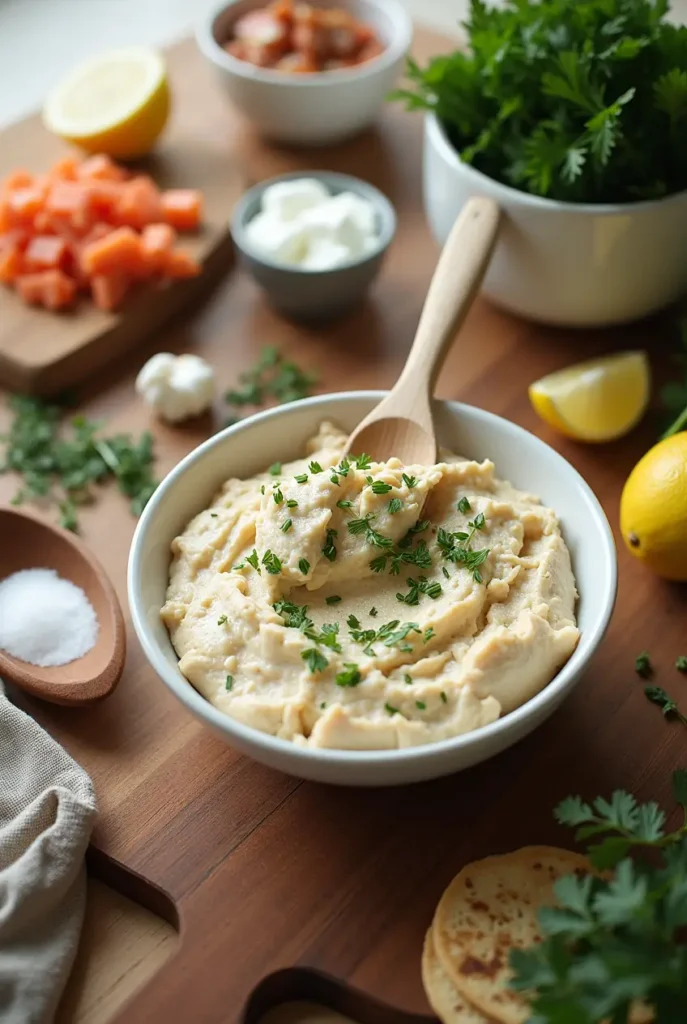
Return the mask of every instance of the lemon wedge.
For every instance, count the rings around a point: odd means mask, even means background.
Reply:
[[[650,370],[646,352],[631,351],[577,364],[542,378],[529,386],[529,395],[533,408],[542,420],[562,433],[577,440],[589,442],[605,442],[623,436],[639,421],[647,408],[650,392]]]
[[[101,152],[120,159],[136,158],[149,152],[164,128],[169,113],[170,99],[165,64],[160,54],[150,48],[136,47],[113,51],[89,60],[73,69],[49,94],[43,109],[44,124],[51,132],[89,152]]]

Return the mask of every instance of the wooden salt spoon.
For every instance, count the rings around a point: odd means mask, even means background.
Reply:
[[[39,568],[54,569],[60,577],[71,581],[85,592],[96,613],[99,629],[95,646],[82,657],[65,665],[45,668],[36,666],[14,657],[0,649],[0,677],[35,697],[61,705],[82,705],[103,699],[113,691],[121,676],[125,662],[126,640],[122,610],[112,584],[96,558],[80,540],[67,531],[46,522],[33,513],[0,506],[0,581],[22,569]]]
[[[395,456],[405,465],[435,465],[438,454],[431,400],[437,378],[455,335],[467,314],[487,269],[497,236],[500,212],[496,203],[484,197],[472,197],[464,206],[451,231],[439,258],[428,292],[412,347],[400,377],[391,391],[362,421],[349,437],[346,452],[368,455],[376,462],[384,462]]]

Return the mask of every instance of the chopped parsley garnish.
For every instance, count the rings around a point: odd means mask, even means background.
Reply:
[[[319,462],[312,460],[308,465],[310,472],[314,474],[318,474],[323,472],[323,469]]]
[[[683,725],[687,726],[687,717],[682,712],[674,699],[669,696],[666,691],[656,686],[647,686],[644,690],[645,695],[649,701],[657,705],[661,708],[663,715],[667,718],[672,718],[676,719]]]
[[[279,461],[270,466],[268,471],[270,475],[277,476],[281,474],[282,470],[282,465]]]
[[[444,558],[463,566],[471,572],[474,579],[478,584],[483,582],[479,568],[490,554],[490,549],[472,550],[470,545],[476,531],[482,530],[485,525],[484,513],[479,513],[472,522],[468,523],[470,533],[459,531],[453,533],[442,528],[437,531],[437,543]]]
[[[375,481],[370,485],[373,493],[379,495],[383,495],[389,493],[393,489],[391,485],[383,481]]]
[[[416,580],[410,577],[406,580],[409,590],[408,594],[404,595],[400,592],[396,594],[397,600],[411,606],[415,606],[419,604],[420,595],[425,594],[435,601],[443,593],[442,588],[438,581],[429,581],[425,576],[421,576]]]
[[[310,564],[305,558],[301,558],[299,562],[299,570],[304,576],[308,574],[310,570]]]
[[[212,518],[216,518],[218,517],[218,513],[214,512],[211,512],[210,515]]]
[[[687,656],[677,656],[675,663],[675,667],[679,672],[686,673],[687,671]]]
[[[342,599],[340,595],[331,595],[325,599],[327,605],[334,605],[340,603]]]
[[[417,700],[415,705],[418,710],[426,710],[426,703]]]
[[[378,611],[376,607],[373,606],[369,611],[369,615],[372,617],[376,617],[378,615]]]
[[[286,533],[291,529],[292,525],[292,519],[288,517],[281,526],[281,532]]]
[[[404,483],[408,488],[412,488],[416,487],[418,482],[416,476],[410,476],[404,473],[402,475],[402,479]]]
[[[353,456],[352,459],[356,466],[360,470],[364,470],[368,469],[372,461],[370,456],[364,453],[358,456]]]
[[[414,535],[423,532],[430,526],[430,520],[419,520],[415,525],[408,530],[406,534],[398,543],[398,547],[403,550],[409,549],[412,545]]]
[[[349,500],[340,500],[336,502],[337,507],[343,510],[348,509],[353,507],[353,502]]]
[[[298,501],[294,499],[288,499],[286,502],[286,506],[289,508],[293,508],[298,507]]]
[[[306,663],[311,673],[323,672],[328,667],[329,663],[326,657],[316,648],[309,648],[301,652],[301,657]]]
[[[401,714],[398,708],[386,702],[384,706],[387,712],[391,715],[397,714]]]
[[[338,477],[334,472],[330,477],[330,482],[334,485],[339,485],[340,481]]]
[[[373,477],[371,475],[367,475],[366,477],[366,481],[368,485],[372,485],[373,481]]]
[[[336,558],[337,552],[334,543],[335,538],[338,536],[338,531],[334,529],[327,529],[326,534],[325,543],[322,549],[322,552],[327,559],[332,563]]]
[[[275,504],[279,505],[283,502],[284,498],[283,499],[283,494],[280,488],[277,488],[273,493],[273,497]]]
[[[373,514],[368,514],[364,517],[350,520],[347,524],[348,529],[351,534],[356,535],[365,534],[367,540],[371,545],[385,549],[393,548],[393,543],[392,539],[380,534],[371,526],[372,521],[377,517]]]
[[[259,557],[256,549],[254,548],[251,554],[247,556],[246,560],[260,575],[261,571],[259,565]]]
[[[635,662],[635,672],[641,677],[646,679],[651,677],[653,673],[653,669],[648,652],[645,651],[636,657]]]
[[[446,693],[443,691],[441,691],[440,696],[442,702],[446,704],[448,700]]]
[[[423,636],[423,643],[425,644],[436,635],[435,631],[432,627],[428,627]]]
[[[411,685],[413,684],[413,680],[412,676],[408,673],[404,673],[404,681],[407,685]]]
[[[225,682],[225,690],[228,691],[232,690],[234,680],[232,675],[227,675]]]
[[[263,483],[260,488],[260,492],[262,496],[263,495],[265,494],[265,486]]]
[[[355,630],[361,630],[361,625],[360,621],[354,614],[350,614],[347,619],[347,623],[350,629]]]
[[[339,466],[335,468],[335,472],[340,475],[345,477],[348,473],[350,468],[350,460],[346,457],[342,457]]]
[[[242,570],[245,566],[245,560],[235,564],[232,568],[232,571],[238,571]]]
[[[468,499],[464,496],[458,501],[457,506],[457,510],[463,514],[468,514],[471,510],[471,505]]]
[[[282,618],[287,627],[300,629],[304,632],[313,627],[313,621],[307,617],[308,606],[300,606],[286,599],[281,599],[273,604],[273,608]]]
[[[451,578],[448,570],[444,565],[442,568],[442,572],[445,578],[447,579]]]
[[[354,687],[361,681],[361,674],[356,663],[344,663],[344,671],[335,675],[335,681],[338,686],[345,687]]]
[[[418,623],[412,622],[408,622],[403,624],[396,630],[388,635],[384,641],[385,647],[391,647],[404,641],[410,632],[421,633]]]
[[[389,501],[388,506],[388,510],[390,514],[394,514],[398,512],[402,509],[403,503],[401,499],[396,496]]]
[[[282,564],[278,556],[268,549],[265,553],[262,559],[262,563],[265,567],[268,573],[272,575],[277,575],[281,572]]]
[[[294,478],[297,483],[302,484],[306,483],[308,479],[308,475],[305,473],[300,474],[296,474]]]
[[[324,623],[320,635],[313,637],[317,642],[336,651],[337,653],[341,653],[341,647],[338,641],[339,623]]]
[[[247,406],[261,406],[272,398],[279,404],[300,400],[308,396],[316,381],[315,377],[305,372],[295,363],[285,358],[276,346],[265,346],[254,365],[239,375],[240,386],[225,393],[225,401],[236,408]]]
[[[320,703],[320,709],[322,710],[326,709],[327,705],[326,701],[324,701]]]
[[[223,625],[227,623],[228,619],[227,615],[225,614],[224,614],[219,617],[217,621],[217,625]]]

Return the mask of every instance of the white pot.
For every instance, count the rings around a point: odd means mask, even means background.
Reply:
[[[662,309],[687,293],[687,191],[656,201],[627,204],[577,204],[554,201],[518,191],[488,177],[461,161],[435,115],[426,116],[424,152],[424,203],[429,225],[437,241],[443,245],[463,204],[472,195],[489,196],[499,204],[504,215],[496,250],[484,284],[483,293],[498,305],[525,317],[555,325],[598,326],[635,320]]]

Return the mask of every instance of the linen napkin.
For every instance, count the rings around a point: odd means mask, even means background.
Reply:
[[[0,1020],[5,1024],[43,1024],[52,1020],[76,953],[83,916],[86,895],[85,854],[96,814],[95,796],[89,777],[35,721],[6,699],[0,681]]]

